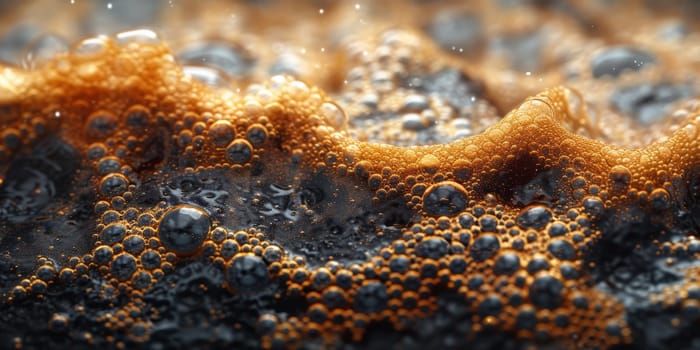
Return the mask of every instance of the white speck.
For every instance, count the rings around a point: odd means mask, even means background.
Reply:
[[[526,72],[525,73],[526,76],[530,76],[533,74],[529,71],[528,71]]]
[[[356,3],[355,5],[355,9],[358,10],[360,10],[360,6],[361,7],[359,3]]]
[[[462,48],[460,48],[459,51],[461,53],[465,50]]]
[[[476,101],[476,97],[475,96],[471,96],[470,99],[471,102],[475,102]]]
[[[305,48],[301,48],[300,51],[301,54],[306,54],[306,52],[307,52]]]
[[[72,4],[75,4],[75,0],[70,0],[71,5]]]
[[[321,52],[325,52],[325,48],[321,48]]]
[[[112,5],[113,7],[112,3],[108,3],[107,6],[108,9],[112,9]]]
[[[346,85],[349,83],[347,82],[349,81],[345,80],[342,82]]]
[[[54,117],[56,118],[60,118],[61,116],[61,115],[60,111],[55,111],[54,113]]]
[[[322,8],[320,9],[319,10],[319,14],[321,14],[321,15],[325,13],[323,12],[325,12],[323,8]]]
[[[367,56],[368,54],[369,53],[365,50],[364,52],[363,50],[363,56]]]

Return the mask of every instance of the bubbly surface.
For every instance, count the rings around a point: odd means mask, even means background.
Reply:
[[[700,49],[696,5],[642,5],[632,1],[476,1],[467,6],[458,1],[284,3],[275,1],[181,3],[120,1],[54,5],[41,2],[0,4],[0,279],[0,348],[339,348],[473,348],[482,349],[571,348],[698,348],[700,313],[700,243],[695,237],[700,221],[700,103],[697,99]],[[76,23],[65,24],[40,5],[68,11]],[[15,20],[35,12],[37,24]]]

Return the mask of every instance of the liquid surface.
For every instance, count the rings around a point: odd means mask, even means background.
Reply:
[[[480,349],[571,348],[697,348],[700,338],[694,331],[700,319],[699,243],[695,238],[700,222],[700,104],[697,99],[699,42],[695,5],[643,6],[633,2],[473,2],[309,3],[292,5],[274,1],[199,4],[115,2],[54,5],[44,3],[3,5],[0,47],[0,238],[0,348],[145,348],[476,348]],[[70,11],[74,24],[51,20],[51,12],[39,6]],[[37,15],[33,21],[17,21],[30,13]]]

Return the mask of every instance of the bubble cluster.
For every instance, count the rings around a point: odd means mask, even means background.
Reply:
[[[638,75],[652,76],[666,65],[666,55],[654,44],[643,47],[602,44],[564,18],[577,8],[553,12],[538,5],[518,5],[522,20],[512,26],[469,12],[448,12],[415,3],[409,10],[426,14],[407,31],[372,24],[363,33],[336,33],[349,37],[304,58],[289,75],[266,76],[282,66],[277,56],[297,57],[284,45],[275,48],[275,60],[255,38],[202,38],[198,45],[170,46],[148,30],[94,38],[27,70],[7,67],[0,76],[0,289],[2,310],[0,325],[13,339],[0,334],[0,347],[32,347],[46,339],[70,345],[161,348],[196,346],[256,348],[339,348],[381,343],[381,336],[400,347],[461,348],[472,342],[484,344],[576,348],[640,347],[663,343],[665,337],[698,340],[692,331],[700,316],[700,285],[697,281],[700,219],[700,108],[690,83],[639,85]],[[480,3],[482,16],[515,10]],[[597,95],[599,85],[604,92],[620,87],[611,104]],[[43,325],[48,333],[21,330],[27,322]],[[503,54],[529,55],[527,62],[515,63]],[[583,54],[560,37],[587,44]],[[541,48],[561,42],[556,55]],[[281,5],[246,4],[243,9]],[[680,57],[679,70],[691,65]]]

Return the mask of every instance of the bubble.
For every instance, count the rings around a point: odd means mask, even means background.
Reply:
[[[128,128],[132,131],[141,134],[145,133],[148,129],[152,117],[150,113],[146,107],[139,105],[135,105],[126,110],[124,119],[127,128]]]
[[[419,243],[416,248],[416,254],[421,257],[424,257],[432,259],[438,259],[443,256],[447,254],[448,248],[448,244],[446,240],[442,238],[433,237],[424,240]]]
[[[273,334],[277,325],[278,321],[277,316],[270,314],[264,314],[259,317],[257,324],[257,328],[260,333],[264,335],[268,335]]]
[[[467,193],[463,186],[455,182],[449,181],[444,181],[429,187],[423,196],[423,208],[430,216],[453,216],[463,211],[466,207],[468,203]]]
[[[462,228],[467,229],[471,228],[474,223],[474,217],[470,214],[461,214],[459,218],[459,223]]]
[[[599,198],[595,197],[586,197],[583,202],[583,206],[586,212],[593,216],[597,216],[601,215],[604,211],[605,210],[604,206],[602,202]]]
[[[613,189],[617,190],[621,190],[626,188],[629,184],[631,179],[631,174],[629,170],[625,167],[620,165],[615,165],[617,166],[612,167],[609,177],[612,182]]]
[[[376,313],[385,309],[389,300],[389,296],[385,285],[379,282],[368,282],[358,289],[353,307],[355,311],[363,313]]]
[[[491,215],[485,215],[479,218],[479,224],[481,228],[482,232],[498,232],[497,228],[498,220],[495,216]]]
[[[27,48],[22,64],[23,68],[31,70],[40,67],[57,56],[69,52],[69,46],[65,39],[56,35],[47,34],[34,39]]]
[[[401,118],[402,127],[404,130],[417,131],[421,131],[426,130],[430,126],[427,120],[420,115],[415,113],[406,113]]]
[[[133,283],[135,288],[140,290],[144,290],[150,286],[152,282],[152,277],[150,273],[141,271],[143,272],[141,272],[137,273],[135,277],[133,279]]]
[[[684,84],[663,83],[645,83],[637,85],[623,87],[614,92],[610,98],[610,102],[613,107],[623,113],[636,119],[643,125],[648,126],[660,121],[671,112],[672,105],[678,100],[693,96],[694,92],[692,85]]]
[[[570,322],[569,317],[566,315],[560,313],[555,316],[554,323],[557,327],[564,328],[568,326]]]
[[[599,78],[606,76],[617,77],[626,70],[636,71],[641,69],[646,65],[655,63],[656,58],[650,53],[640,49],[630,47],[618,46],[614,46],[600,53],[594,57],[591,63],[592,74],[594,78]]]
[[[229,287],[237,291],[252,291],[263,287],[268,283],[269,277],[267,266],[261,258],[250,254],[236,256],[226,269],[226,279]]]
[[[273,245],[269,245],[271,246],[266,247],[263,253],[263,259],[268,263],[277,262],[282,260],[283,255],[283,251],[279,246]]]
[[[161,257],[159,253],[153,250],[146,250],[140,257],[141,265],[148,270],[152,270],[160,267],[161,263]]]
[[[52,315],[51,319],[49,321],[48,327],[52,332],[59,333],[63,333],[67,331],[69,324],[69,320],[66,315],[57,313]]]
[[[577,295],[573,297],[572,302],[575,307],[579,309],[587,309],[589,305],[589,304],[588,300],[583,296],[581,295]]]
[[[565,225],[559,222],[556,222],[549,226],[548,233],[550,237],[556,237],[563,236],[567,234],[569,230],[568,229]]]
[[[230,87],[231,83],[225,73],[215,68],[199,66],[190,65],[186,65],[182,67],[183,73],[188,76],[199,82],[214,88],[223,88]]]
[[[197,207],[183,205],[171,209],[161,218],[158,230],[158,237],[165,248],[179,255],[190,255],[194,253],[199,249],[209,233],[211,222],[208,214]]]
[[[321,105],[321,113],[327,123],[332,127],[336,129],[342,129],[346,127],[347,121],[347,117],[342,109],[334,103],[326,102]]]
[[[101,180],[100,185],[100,190],[103,195],[108,197],[112,197],[121,195],[127,190],[128,182],[127,178],[123,175],[114,173],[106,176]]]
[[[490,234],[484,234],[475,239],[469,251],[471,257],[476,261],[480,262],[488,259],[496,255],[500,247],[499,239],[495,236]]]
[[[97,160],[105,156],[106,152],[106,148],[104,144],[100,143],[96,143],[91,145],[90,145],[87,152],[87,158],[90,160]]]
[[[671,205],[670,196],[668,192],[664,189],[659,188],[652,191],[650,195],[651,204],[655,209],[659,210],[663,210],[668,209]]]
[[[118,124],[118,119],[115,115],[108,111],[97,111],[89,116],[86,123],[86,132],[87,136],[93,139],[104,139],[112,135],[116,131]]]
[[[621,337],[622,337],[622,328],[619,324],[614,321],[610,321],[605,327],[605,331],[608,336]]]
[[[541,206],[532,206],[525,209],[520,213],[516,219],[516,223],[523,228],[532,228],[538,230],[542,229],[551,221],[552,217],[552,213],[548,208]]]
[[[100,236],[100,240],[105,244],[111,245],[121,241],[124,237],[126,233],[126,228],[119,224],[110,224],[101,232]]]
[[[569,263],[565,263],[560,266],[560,272],[563,278],[566,279],[576,279],[580,277],[580,275],[577,269]]]
[[[481,301],[478,307],[478,312],[480,317],[494,316],[498,316],[503,309],[503,305],[500,298],[495,295],[489,295]]]
[[[0,133],[0,138],[4,144],[7,148],[14,151],[18,149],[22,142],[21,137],[18,130],[10,128],[8,128]]]
[[[268,136],[268,132],[266,128],[259,124],[254,124],[249,126],[246,132],[246,137],[249,142],[255,147],[259,147],[263,145],[267,140]]]
[[[320,268],[312,273],[311,278],[312,287],[316,290],[322,290],[332,283],[332,277],[329,270],[324,268]]]
[[[178,54],[179,61],[185,64],[201,65],[203,62],[208,66],[222,71],[231,76],[238,78],[242,78],[248,76],[256,63],[256,59],[243,47],[234,43],[219,41],[211,41],[209,42],[200,42],[182,51]]]
[[[235,137],[235,131],[233,127],[229,121],[223,120],[218,120],[211,125],[208,131],[208,135],[210,140],[212,140],[216,147],[222,148],[227,146]]]
[[[504,253],[497,258],[493,268],[495,273],[499,275],[511,275],[516,272],[520,269],[520,260],[517,254],[513,253]]]
[[[484,283],[484,277],[478,274],[473,276],[467,281],[467,287],[471,290],[478,290]]]
[[[113,250],[111,247],[103,245],[96,248],[93,254],[94,262],[100,265],[107,265],[111,260],[113,256]]]
[[[36,272],[36,276],[41,280],[47,282],[52,281],[56,276],[56,269],[51,266],[44,265],[44,266],[39,267]]]
[[[324,290],[321,298],[324,305],[330,309],[333,309],[345,307],[347,302],[345,293],[338,287],[332,286]]]
[[[448,267],[451,273],[456,274],[460,274],[464,272],[466,270],[467,266],[467,262],[463,257],[459,256],[454,256],[450,261]]]
[[[102,175],[106,175],[112,173],[116,173],[121,168],[121,164],[116,157],[105,157],[99,161],[97,166],[98,172]]]
[[[141,253],[145,248],[145,242],[143,238],[139,236],[135,235],[131,235],[124,239],[123,246],[125,251],[132,254],[137,255]]]
[[[408,271],[410,267],[410,261],[406,256],[400,255],[402,256],[397,256],[393,257],[389,263],[389,267],[392,272],[404,273]]]
[[[551,310],[555,309],[561,305],[563,297],[562,298],[563,283],[551,275],[544,274],[537,277],[529,288],[529,297],[534,306]]]
[[[234,256],[239,250],[239,245],[235,240],[231,239],[226,239],[222,244],[221,252],[222,256],[226,259],[228,259]]]
[[[575,256],[575,250],[572,244],[568,241],[564,239],[555,239],[550,242],[547,247],[548,251],[553,255],[559,259],[564,260],[573,260]]]
[[[113,277],[117,278],[118,280],[123,281],[130,279],[136,270],[137,269],[136,260],[131,254],[125,253],[121,253],[115,257],[110,266],[110,271]]]
[[[425,96],[421,95],[417,95],[413,94],[414,95],[408,95],[403,101],[401,108],[404,111],[408,111],[419,112],[429,108],[428,100]]]
[[[251,144],[247,141],[242,139],[237,139],[230,143],[226,149],[226,158],[230,161],[235,164],[240,164],[248,162],[251,158],[252,154],[252,148]]]
[[[533,275],[540,271],[549,269],[550,267],[549,263],[547,259],[541,256],[536,256],[529,262],[526,268],[529,273]]]
[[[323,305],[319,304],[315,304],[310,307],[308,313],[309,318],[311,322],[318,323],[322,323],[326,321],[328,317],[328,310]]]

